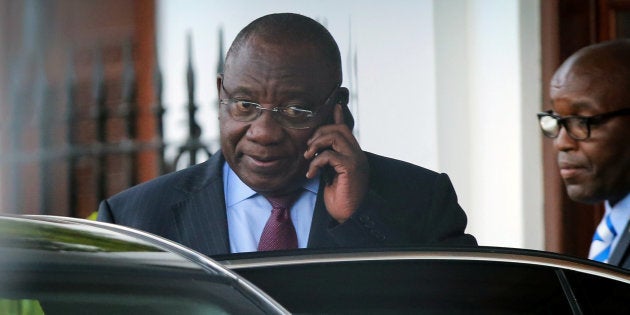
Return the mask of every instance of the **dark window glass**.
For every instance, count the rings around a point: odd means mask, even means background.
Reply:
[[[571,310],[553,268],[549,268],[494,262],[446,261],[437,260],[407,261],[390,261],[352,262],[269,267],[253,269],[239,269],[235,271],[254,283],[294,313],[364,314],[369,313],[396,314],[570,314]]]
[[[619,281],[609,279],[587,274],[570,271],[564,271],[571,285],[582,310],[586,314],[618,314],[630,308],[629,300],[630,296],[630,284],[623,283]]]

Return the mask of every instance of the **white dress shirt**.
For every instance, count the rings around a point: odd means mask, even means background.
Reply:
[[[256,251],[261,234],[271,213],[272,207],[265,197],[257,193],[240,180],[226,162],[223,167],[223,182],[227,212],[228,230],[231,252],[235,253]],[[300,196],[293,205],[290,211],[291,217],[296,230],[299,248],[306,248],[308,242],[313,214],[319,186],[319,177],[304,182],[304,190]]]
[[[616,232],[619,234],[614,238],[611,247],[611,253],[613,252],[617,245],[627,225],[630,220],[630,193],[621,200],[614,205],[612,208],[607,200],[605,203],[605,213],[604,217],[609,213],[611,213],[611,220]]]

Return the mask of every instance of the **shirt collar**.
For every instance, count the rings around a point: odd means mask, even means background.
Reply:
[[[226,205],[228,207],[232,206],[242,201],[257,195],[257,193],[243,182],[229,166],[227,162],[225,162],[223,168]],[[316,177],[305,181],[302,187],[306,190],[316,194],[318,193],[319,183],[319,177]]]
[[[609,201],[607,201],[605,203],[606,211],[612,211],[618,209],[626,209],[630,208],[630,193],[629,193],[622,199],[616,203],[614,207],[611,207]]]
[[[610,213],[610,217],[614,227],[618,231],[623,231],[630,220],[630,193],[623,198],[623,199],[619,201],[612,208],[607,200],[605,203],[605,207],[606,215]]]

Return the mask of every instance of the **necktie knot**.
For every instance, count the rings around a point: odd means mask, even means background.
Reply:
[[[272,206],[272,210],[278,209],[282,209],[285,210],[290,209],[292,205],[295,201],[297,197],[297,193],[294,193],[294,194],[276,197],[265,197],[270,203]]]
[[[270,216],[263,230],[258,246],[258,251],[280,250],[287,249],[293,249],[297,248],[297,235],[290,214],[290,208],[297,199],[302,191],[298,191],[289,195],[274,197],[265,197],[270,202],[272,209]]]

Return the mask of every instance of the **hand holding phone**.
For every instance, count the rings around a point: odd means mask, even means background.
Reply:
[[[326,182],[324,189],[324,199],[327,209],[332,217],[340,223],[344,222],[356,211],[368,191],[369,167],[366,156],[360,147],[350,128],[345,124],[342,104],[336,104],[334,110],[334,123],[319,127],[307,143],[308,148],[304,155],[305,158],[311,161],[306,177],[313,178],[321,172],[321,179]]]

